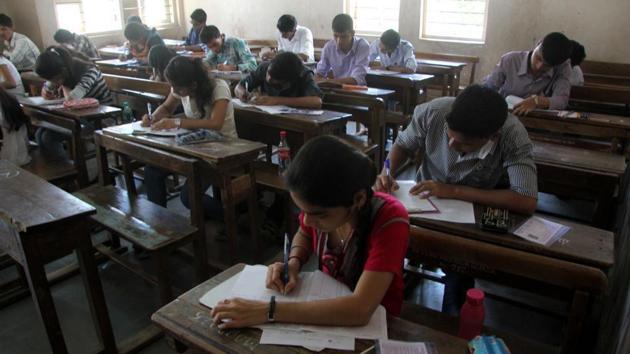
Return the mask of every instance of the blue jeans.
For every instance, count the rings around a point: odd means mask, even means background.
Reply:
[[[451,271],[444,271],[445,275],[443,279],[445,284],[442,307],[442,312],[446,313],[453,316],[459,316],[461,308],[466,300],[466,293],[469,289],[474,287],[474,278],[456,273]]]
[[[147,195],[148,200],[161,206],[166,207],[167,202],[166,179],[170,172],[164,170],[153,166],[145,166],[145,178],[144,182],[146,187]],[[223,220],[223,207],[220,196],[211,197],[204,192],[212,185],[206,180],[202,179],[202,189],[204,193],[202,197],[202,202],[204,213],[204,217],[208,219]],[[188,182],[186,182],[182,188],[180,195],[180,199],[182,203],[186,208],[190,209],[189,190]]]
[[[45,154],[49,156],[64,158],[69,157],[65,149],[62,142],[71,140],[69,136],[52,130],[40,127],[35,133],[35,139],[41,150]]]

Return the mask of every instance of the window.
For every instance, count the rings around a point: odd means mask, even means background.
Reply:
[[[486,29],[487,18],[488,0],[423,0],[420,36],[421,39],[430,39],[460,41],[479,42],[484,42]]]
[[[391,29],[398,30],[399,24],[400,0],[346,0],[346,13],[353,18],[355,31],[360,34],[367,35],[379,35],[387,29]]]
[[[121,31],[124,27],[125,19],[133,15],[140,16],[145,24],[151,27],[161,27],[176,24],[175,5],[175,0],[55,0],[55,4],[58,27],[66,29],[73,32],[89,34],[116,31]]]

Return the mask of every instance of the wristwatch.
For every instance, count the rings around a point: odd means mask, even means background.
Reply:
[[[275,322],[275,306],[276,308],[275,296],[271,296],[270,300],[269,307],[267,315],[267,321],[271,323]]]

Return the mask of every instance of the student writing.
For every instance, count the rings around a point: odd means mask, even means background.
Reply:
[[[405,73],[415,73],[417,64],[414,52],[414,48],[411,43],[405,40],[401,40],[400,34],[392,29],[390,29],[382,33],[381,37],[373,42],[370,46],[369,62],[371,66],[380,66],[387,70]],[[377,58],[380,62],[375,62]]]
[[[124,36],[129,42],[130,53],[120,59],[123,60],[135,58],[141,61],[146,62],[148,54],[151,48],[156,45],[164,45],[163,40],[157,32],[155,28],[150,28],[140,23],[132,22],[126,25],[124,32]]]
[[[278,52],[291,52],[296,54],[305,62],[314,62],[314,51],[313,36],[311,30],[303,26],[298,25],[297,20],[293,15],[286,14],[279,17],[277,24],[278,34],[277,38]],[[277,53],[273,51],[270,51],[263,54],[263,59],[268,60],[273,58]]]
[[[32,70],[40,53],[39,49],[28,37],[20,33],[14,31],[14,25],[12,19],[5,14],[0,14],[0,39],[4,41],[8,44],[4,49],[3,55],[11,61],[19,71],[23,71]]]
[[[256,59],[252,54],[246,43],[241,39],[234,37],[228,37],[220,32],[217,27],[211,25],[204,28],[200,35],[201,42],[205,44],[209,50],[205,63],[212,69],[216,69],[220,71],[235,71],[250,72],[256,69],[257,65]]]

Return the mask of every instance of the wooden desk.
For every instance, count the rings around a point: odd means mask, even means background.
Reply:
[[[572,134],[584,137],[595,138],[610,141],[612,145],[611,150],[614,152],[623,153],[626,157],[630,157],[630,118],[621,116],[595,113],[590,113],[586,119],[564,118],[558,117],[554,114],[548,113],[544,111],[534,111],[525,116],[518,117],[528,130],[532,129],[549,132],[568,134]]]
[[[170,39],[163,39],[164,45],[167,46],[171,47],[176,46],[174,47],[186,45],[184,40]]]
[[[262,330],[251,328],[221,331],[212,325],[211,310],[199,303],[199,299],[207,292],[239,272],[243,269],[244,264],[238,264],[187,292],[174,301],[154,313],[151,318],[159,327],[169,335],[193,349],[206,353],[217,353],[221,352],[238,353],[310,353],[305,348],[297,347],[258,344]],[[467,344],[465,340],[419,325],[394,317],[388,317],[388,338],[407,341],[422,341],[433,342],[440,354],[467,354]],[[363,340],[356,340],[355,352],[359,353],[373,345],[373,341]],[[321,353],[334,353],[334,350],[326,350]]]
[[[351,117],[351,114],[325,110],[322,115],[316,116],[289,114],[275,115],[266,113],[254,108],[246,108],[235,106],[234,108],[236,124],[239,136],[250,140],[259,141],[267,145],[267,158],[270,159],[271,155],[271,147],[278,144],[280,139],[279,132],[283,130],[287,132],[288,143],[292,150],[292,154],[295,155],[301,146],[307,141],[314,137],[321,135],[337,135],[345,133],[345,126],[347,122]]]
[[[612,232],[545,215],[539,216],[565,225],[571,228],[560,241],[546,247],[527,241],[509,233],[505,234],[489,232],[481,229],[478,225],[447,222],[420,218],[411,214],[410,218],[411,224],[425,228],[505,247],[576,263],[601,269],[605,273],[612,267],[614,259],[614,236]],[[528,217],[520,214],[510,213],[511,221],[511,232],[523,223]],[[475,214],[476,220],[480,220],[484,207],[479,205],[475,205]]]
[[[569,105],[570,109],[582,111],[594,112],[617,115],[630,116],[630,87],[624,86],[596,83],[589,83],[584,86],[572,86],[571,89]]]
[[[126,49],[124,46],[110,45],[98,49],[98,54],[104,59],[116,59],[121,55],[125,55],[126,53]]]
[[[42,121],[62,128],[71,127],[72,143],[71,151],[73,152],[74,165],[77,169],[79,186],[83,187],[88,185],[89,181],[86,164],[86,153],[84,145],[82,141],[82,133],[84,128],[84,123],[89,122],[93,124],[95,129],[100,129],[102,126],[102,120],[109,117],[115,117],[121,115],[121,109],[116,107],[102,105],[92,108],[78,110],[74,110],[63,108],[63,105],[34,105],[24,98],[17,96],[18,100],[23,107],[26,114],[36,121]]]
[[[107,74],[127,76],[142,78],[149,78],[152,73],[152,68],[146,64],[143,64],[139,62],[128,64],[121,64],[121,60],[117,59],[99,60],[95,62],[96,66],[104,73]]]
[[[416,73],[428,74],[442,77],[442,95],[457,96],[459,89],[461,72],[467,64],[462,62],[456,62],[440,60],[422,59],[416,59],[417,65]]]
[[[211,142],[180,146],[175,143],[174,138],[145,135],[131,135],[133,130],[130,123],[103,129],[103,134],[119,138],[122,145],[127,141],[141,144],[182,155],[197,158],[205,162],[201,167],[204,177],[209,179],[212,185],[220,189],[227,234],[230,242],[232,261],[236,259],[237,249],[237,236],[236,213],[235,208],[238,201],[247,199],[250,216],[254,216],[254,221],[257,203],[256,186],[253,163],[265,146],[259,143],[242,139],[227,138],[220,142]],[[191,208],[192,223],[204,234],[205,225],[203,215],[204,215],[201,203],[192,203]],[[106,155],[101,152],[99,162],[99,172],[102,177],[108,175]],[[256,228],[252,226],[251,231],[252,238],[255,242],[259,241]],[[215,267],[225,268],[225,264],[215,263]],[[201,176],[185,176],[189,178]],[[133,159],[133,153],[129,153]],[[205,191],[200,191],[200,195]]]
[[[372,87],[391,89],[395,90],[399,95],[403,113],[406,114],[412,114],[415,107],[418,103],[419,95],[420,91],[426,92],[426,86],[435,79],[433,75],[415,74],[401,74],[387,75],[373,72],[373,71],[369,69],[366,79],[368,85]]]
[[[0,160],[0,238],[0,248],[24,268],[33,300],[45,327],[53,353],[68,353],[51,294],[45,270],[45,264],[76,251],[83,281],[98,338],[106,353],[117,353],[116,346],[98,272],[94,258],[88,225],[88,217],[95,212],[94,208],[38,177],[4,160]]]

